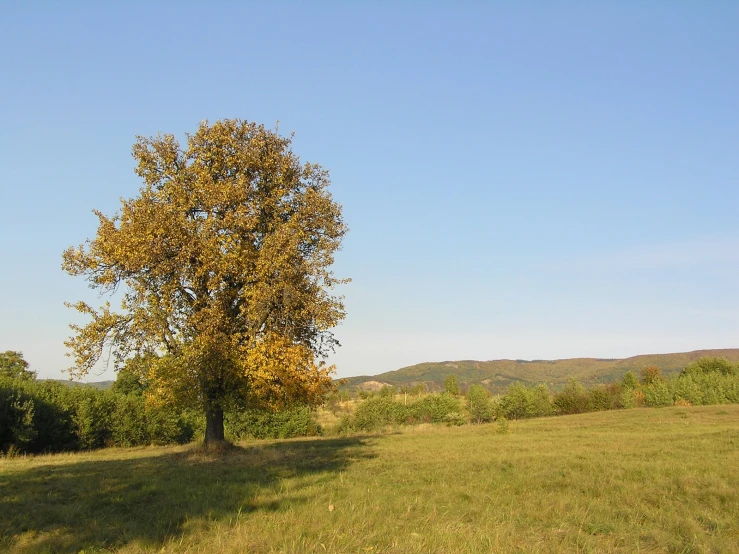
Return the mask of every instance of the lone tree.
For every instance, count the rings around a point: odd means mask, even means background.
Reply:
[[[488,392],[482,385],[471,385],[467,393],[467,408],[471,416],[477,424],[490,421],[494,418],[494,408],[490,400]]]
[[[23,358],[23,354],[18,351],[12,351],[8,350],[0,354],[0,377],[7,377],[25,380],[32,380],[36,378],[36,373],[28,369],[29,365],[27,361]]]
[[[133,364],[152,399],[203,408],[206,416],[205,443],[224,440],[223,411],[247,406],[276,408],[296,402],[317,403],[330,388],[333,369],[322,361],[338,344],[330,330],[345,316],[341,297],[330,294],[335,285],[346,281],[337,279],[329,267],[347,229],[342,219],[341,206],[330,197],[328,172],[319,165],[301,162],[291,149],[291,139],[255,123],[239,120],[224,120],[213,123],[203,122],[182,148],[172,134],[138,139],[132,150],[143,185],[137,197],[122,201],[121,211],[110,218],[95,210],[100,222],[95,239],[63,253],[63,268],[71,275],[86,277],[92,287],[108,293],[123,291],[120,313],[112,311],[109,301],[97,310],[82,301],[72,306],[93,319],[85,326],[71,325],[74,335],[65,342],[76,362],[69,375],[76,378],[88,373],[106,351],[118,369],[134,356],[148,359],[148,364]]]

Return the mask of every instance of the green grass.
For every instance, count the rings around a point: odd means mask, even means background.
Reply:
[[[0,551],[23,552],[289,552],[686,552],[739,552],[739,405],[630,410],[511,422],[509,434],[497,434],[497,424],[456,428],[423,426],[381,436],[246,443],[217,457],[195,447],[111,449],[89,453],[0,460]]]

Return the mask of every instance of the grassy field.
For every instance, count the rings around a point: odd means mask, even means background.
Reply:
[[[196,447],[113,449],[88,453],[0,460],[0,551],[27,553],[38,552],[367,552],[739,552],[739,405],[629,410],[511,422],[508,434],[499,434],[497,425],[409,428],[387,435],[245,443],[220,456],[206,453]]]

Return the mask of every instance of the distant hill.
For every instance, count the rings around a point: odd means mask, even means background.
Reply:
[[[66,385],[72,387],[88,387],[101,390],[105,390],[110,388],[115,381],[111,380],[96,382],[86,382],[72,381],[64,379],[43,379],[43,381],[47,381],[58,382]]]
[[[693,361],[705,356],[720,356],[732,361],[739,361],[739,349],[715,349],[681,353],[641,355],[623,359],[578,358],[558,360],[514,360],[426,362],[373,376],[360,376],[348,378],[342,387],[351,390],[361,389],[374,390],[383,385],[402,386],[424,383],[432,391],[442,390],[447,376],[455,375],[459,384],[463,389],[472,384],[482,384],[492,392],[502,392],[513,382],[517,381],[529,385],[543,383],[553,389],[561,388],[573,377],[587,386],[617,381],[629,370],[637,373],[646,366],[659,366],[665,375],[675,374]]]

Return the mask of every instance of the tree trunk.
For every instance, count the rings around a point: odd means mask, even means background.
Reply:
[[[205,442],[206,444],[220,442],[224,442],[224,418],[223,409],[219,406],[212,406],[206,409],[206,419]]]

